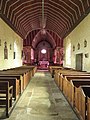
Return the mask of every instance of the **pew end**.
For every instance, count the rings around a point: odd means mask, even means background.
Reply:
[[[0,81],[0,108],[5,108],[6,116],[7,117],[9,117],[9,113],[10,115],[12,108],[11,110],[12,106],[12,102],[13,90],[13,86],[9,86],[9,82],[7,81]]]

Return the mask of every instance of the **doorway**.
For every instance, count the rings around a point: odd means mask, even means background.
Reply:
[[[78,70],[82,71],[83,67],[83,53],[79,53],[81,54],[76,54],[76,70]]]

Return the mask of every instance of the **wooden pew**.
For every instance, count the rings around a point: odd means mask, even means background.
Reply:
[[[32,76],[33,76],[32,71],[33,70],[28,69],[24,69],[18,68],[20,69],[16,69],[12,71],[8,71],[11,72],[12,72],[12,74],[16,75],[16,74],[21,76],[22,77],[21,86],[21,90],[24,91],[24,90],[28,84]]]
[[[84,85],[85,88],[86,86],[90,85],[90,79],[74,79],[70,81],[67,80],[67,82],[66,95],[67,99],[71,105],[75,110],[76,112],[79,116],[81,120],[86,120],[86,118],[87,118],[86,115],[87,112],[88,111],[88,116],[87,114],[88,118],[90,117],[89,113],[90,113],[89,109],[90,111],[90,105],[89,101],[90,99],[88,99],[88,107],[89,105],[88,110],[87,110],[86,111],[86,107],[87,103],[84,102],[86,102],[86,98],[84,93],[82,92],[81,87],[82,86]],[[87,120],[90,120],[90,119],[87,119]]]
[[[67,84],[65,82],[66,80],[70,81],[74,79],[90,79],[90,75],[88,76],[84,75],[86,76],[78,75],[76,76],[72,75],[74,76],[70,75],[68,76],[64,76],[62,79],[62,91],[65,87],[63,86]]]
[[[73,79],[89,79],[90,77],[90,75],[85,75],[87,74],[83,75],[85,74],[81,75],[83,74],[72,75],[68,75],[62,76],[64,75],[60,74],[59,73],[58,78],[56,83],[58,84],[58,87],[61,88],[59,89],[63,91],[63,86],[66,84],[63,82],[67,82],[65,80],[67,79],[69,81]],[[56,80],[55,79],[55,81],[56,81]]]
[[[87,97],[87,120],[90,120],[90,97]]]
[[[57,80],[55,80],[55,81],[58,86],[63,92],[66,96],[67,94],[67,89],[68,87],[67,86],[71,87],[70,86],[72,87],[71,84],[70,85],[68,81],[69,81],[73,79],[90,79],[90,74],[87,74],[83,72],[79,72],[75,71],[76,72],[71,72],[71,70],[68,71],[70,71],[67,75],[66,72],[67,71],[69,70],[65,70],[64,73],[65,71],[64,75],[57,72]],[[62,71],[62,70],[61,69],[61,71]],[[69,74],[69,75],[68,76],[68,74]],[[69,89],[68,88],[68,90],[69,90]]]
[[[11,71],[13,72],[10,71],[5,72],[3,73],[4,72],[1,73],[0,71],[0,76],[8,76],[6,77],[10,76],[8,77],[14,77],[19,78],[20,89],[20,93],[23,93],[24,89],[24,80],[25,74],[23,73],[15,72]]]
[[[18,67],[18,68],[13,68],[13,69],[6,70],[6,71],[4,70],[4,71],[0,71],[0,76],[4,76],[5,75],[5,76],[10,76],[11,77],[11,76],[16,76],[16,77],[19,77],[20,81],[19,80],[20,88],[21,88],[20,93],[22,93],[28,84],[32,76],[34,75],[34,72],[35,72],[35,67],[27,67],[28,66]],[[34,71],[33,70],[34,70]],[[33,71],[33,72],[32,71]]]
[[[59,69],[59,73],[64,75],[65,74],[69,75],[70,73],[70,75],[73,74],[79,74],[77,73],[84,74],[90,74],[84,71],[79,71],[70,69],[66,70],[68,69]]]
[[[12,102],[13,90],[13,86],[10,86],[8,81],[0,81],[0,107],[5,107],[6,109],[6,117],[9,117],[9,113],[10,111],[9,110],[11,106],[12,108]]]
[[[33,77],[36,71],[37,71],[37,67],[35,66],[24,66],[26,65],[19,67],[22,69],[27,69],[31,71],[32,71],[32,75]]]
[[[78,88],[79,93],[79,97],[76,99],[81,102],[78,103],[80,103],[78,109],[79,107],[79,110],[80,116],[82,120],[90,120],[90,113],[89,115],[90,111],[90,106],[89,102],[90,98],[90,86],[82,86]]]
[[[68,93],[70,92],[68,92],[70,88],[72,89],[72,88],[71,84],[69,82],[74,79],[77,79],[77,81],[80,79],[84,80],[85,79],[90,79],[90,76],[64,76],[66,77],[62,78],[62,90],[66,97],[67,95],[68,97]],[[70,97],[69,96],[69,98],[70,98]],[[70,87],[70,86],[71,86],[71,87]]]
[[[76,89],[74,88],[78,88],[83,85],[90,85],[90,79],[82,79],[84,80],[80,79],[75,79],[71,80],[71,82],[69,82],[73,87],[73,91],[70,92],[73,94],[73,99],[72,97],[73,102],[72,100],[73,106],[75,106],[75,94],[76,90],[75,92]]]
[[[55,70],[62,69],[62,67],[60,66],[49,66],[49,70],[52,76],[52,78],[54,78]]]
[[[13,97],[14,101],[18,99],[20,96],[20,86],[19,83],[20,85],[19,81],[20,83],[19,79],[18,79],[15,77],[3,76],[2,78],[0,75],[0,81],[8,81],[10,86],[13,86]]]
[[[82,72],[73,70],[59,69],[61,70],[55,70],[55,74],[54,78],[56,83],[58,86],[59,87],[61,88],[62,91],[62,78],[65,76],[90,76],[90,74],[86,72]]]
[[[28,84],[31,78],[34,74],[36,69],[36,67],[32,66],[20,66],[22,67],[13,68],[8,70],[4,70],[0,71],[0,76],[5,77],[3,76],[11,77],[15,77],[19,79],[18,84],[19,84],[20,92],[21,93],[22,93]]]
[[[16,99],[14,100],[17,100],[17,96],[21,96],[20,95],[24,90],[28,84],[31,78],[35,73],[36,71],[36,67],[31,66],[33,67],[29,66],[31,67],[24,66],[22,67],[12,69],[4,70],[0,71],[0,82],[2,78],[3,81],[6,81],[7,80],[10,84],[11,85],[14,87],[13,92],[14,93],[12,97]]]
[[[24,91],[24,90],[27,86],[31,78],[34,74],[32,73],[32,69],[25,68],[27,69],[23,68],[24,69],[18,68],[20,69],[16,69],[12,71],[9,71],[9,73],[11,73],[15,75],[16,75],[16,74],[21,76],[22,77],[21,86],[22,89],[20,90]]]
[[[65,84],[62,92],[63,92],[64,95],[68,101],[71,105],[73,108],[74,104],[74,85],[70,82],[67,80],[65,80]]]
[[[19,85],[19,92],[18,91],[17,89],[18,94],[20,92],[20,95],[22,93],[24,89],[23,88],[23,79],[24,79],[22,75],[16,74],[11,74],[6,72],[6,73],[1,74],[0,72],[0,77],[11,78],[9,77],[14,78],[18,79],[17,80],[17,83],[15,84]],[[18,86],[17,87],[18,89]]]
[[[25,70],[25,72],[28,71],[33,72],[31,73],[33,77],[36,71],[37,71],[37,67],[35,66],[24,66],[26,65],[22,66],[11,69],[9,70],[13,70],[16,71],[14,70],[18,71],[22,70],[21,71]]]
[[[75,107],[75,109],[79,115],[81,119],[82,120],[90,120],[90,98],[88,97],[87,101],[89,102],[85,103],[86,102],[86,98],[84,92],[83,93],[80,86],[83,85],[90,85],[90,74],[86,72],[80,72],[74,71],[76,72],[69,70],[58,70],[60,71],[56,72],[56,74],[55,78],[58,78],[55,81],[56,83],[60,88],[63,92],[69,102],[72,106],[73,107]],[[75,83],[73,85],[71,81],[73,80],[77,80],[73,82]],[[89,104],[88,105],[88,106],[85,105]],[[62,71],[64,72],[61,72]]]

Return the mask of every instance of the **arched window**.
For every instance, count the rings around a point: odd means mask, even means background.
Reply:
[[[41,52],[42,54],[46,54],[47,50],[46,52],[46,49],[42,49]]]

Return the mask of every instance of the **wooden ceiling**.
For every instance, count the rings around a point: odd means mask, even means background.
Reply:
[[[0,14],[1,18],[9,24],[24,40],[27,36],[27,35],[33,31],[35,32],[35,31],[39,30],[44,29],[50,33],[52,30],[52,34],[50,35],[56,36],[53,34],[57,34],[61,40],[71,32],[80,22],[89,12],[90,10],[90,0],[0,0]]]

